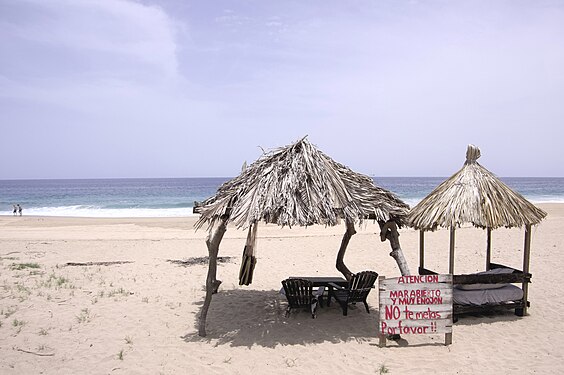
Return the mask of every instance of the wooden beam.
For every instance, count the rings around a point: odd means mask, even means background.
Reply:
[[[511,301],[498,305],[494,304],[478,305],[464,305],[454,304],[454,315],[455,317],[466,314],[473,313],[481,313],[479,314],[512,310],[515,309],[515,310],[522,309],[523,301],[519,300],[520,301]]]
[[[492,228],[488,227],[486,229],[487,234],[486,245],[486,270],[490,270],[491,266],[491,229]]]
[[[343,237],[337,256],[336,262],[336,266],[337,270],[343,274],[348,281],[350,281],[352,277],[352,273],[344,263],[344,256],[350,239],[356,232],[354,225],[354,222],[346,220],[345,225],[346,223],[346,231]]]
[[[515,273],[486,274],[461,274],[453,275],[454,284],[489,284],[512,283],[521,283],[525,282],[529,279],[528,275],[521,272]]]
[[[454,226],[450,228],[450,237],[449,258],[449,272],[450,274],[454,274],[454,259],[455,253],[454,255],[455,245],[455,228]]]
[[[204,337],[206,336],[206,330],[205,328],[207,315],[212,298],[212,296],[217,290],[221,281],[216,279],[217,267],[217,257],[219,249],[219,246],[227,227],[227,222],[228,216],[223,216],[218,226],[212,234],[211,230],[206,240],[206,244],[208,248],[209,256],[209,264],[206,282],[206,295],[200,316],[199,329],[199,336]]]
[[[524,250],[523,269],[523,273],[529,274],[530,262],[530,257],[531,235],[531,225],[527,223],[525,230]],[[522,284],[524,305],[523,308],[523,316],[527,315],[528,288],[528,282],[526,279]]]
[[[424,230],[421,229],[420,231],[419,240],[419,255],[420,261],[419,265],[420,269],[424,269],[425,268],[424,263],[425,263],[424,256]]]
[[[239,275],[239,285],[250,285],[252,282],[253,274],[256,263],[256,259],[255,255],[256,251],[256,239],[258,224],[255,220],[249,227],[246,242],[243,253],[241,265]]]
[[[387,336],[385,332],[381,332],[379,328],[378,332],[379,330],[378,338],[379,336],[379,347],[382,348],[386,346],[387,338]],[[383,282],[385,280],[385,276],[380,276],[379,279],[379,286],[378,286],[380,289],[380,286]],[[378,308],[383,308],[381,307],[380,307]]]
[[[452,344],[452,336],[453,336],[452,332],[450,333],[445,333],[445,345],[447,346]]]
[[[394,258],[400,270],[402,276],[411,275],[408,265],[400,245],[399,238],[399,233],[397,229],[397,223],[391,219],[386,222],[379,221],[379,225],[381,229],[380,238],[382,242],[388,240],[392,249],[390,256]]]

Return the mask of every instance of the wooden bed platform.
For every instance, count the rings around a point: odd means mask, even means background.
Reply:
[[[478,305],[472,304],[463,304],[453,303],[453,310],[456,322],[457,318],[466,314],[487,313],[499,311],[514,310],[516,316],[524,316],[525,309],[530,306],[530,302],[526,300],[526,295],[524,285],[530,283],[532,275],[516,269],[506,266],[500,264],[490,263],[490,269],[506,269],[514,271],[510,273],[490,274],[467,274],[453,275],[453,285],[460,285],[491,284],[513,284],[517,283],[521,284],[521,290],[523,290],[523,298],[516,300],[509,300],[501,303],[491,304],[492,303]],[[435,272],[427,269],[423,267],[419,267],[419,275],[438,274]],[[490,290],[495,291],[495,289]]]

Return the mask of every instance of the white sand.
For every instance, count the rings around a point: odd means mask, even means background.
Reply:
[[[95,219],[28,217],[0,217],[0,374],[193,374],[198,372],[208,374],[299,374],[317,373],[377,374],[386,369],[392,374],[423,373],[452,374],[559,373],[564,366],[564,324],[561,315],[564,308],[564,274],[558,271],[564,263],[564,205],[553,204],[540,206],[549,212],[549,217],[533,230],[529,316],[518,318],[510,312],[499,315],[462,318],[453,328],[453,345],[443,346],[444,335],[404,335],[399,342],[388,342],[388,347],[379,349],[377,336],[378,302],[376,291],[370,294],[371,315],[360,305],[343,316],[337,304],[319,310],[317,320],[305,312],[294,312],[288,319],[284,315],[286,301],[278,293],[283,279],[291,275],[339,276],[334,266],[344,227],[281,228],[269,225],[259,227],[258,259],[253,285],[238,286],[238,273],[246,232],[229,227],[218,254],[234,258],[219,266],[220,293],[214,296],[208,317],[208,338],[202,339],[197,334],[197,318],[203,301],[206,265],[183,266],[166,261],[206,256],[205,230],[193,231],[194,218],[140,219]],[[360,228],[350,243],[345,262],[353,272],[370,269],[388,277],[399,277],[399,270],[391,257],[389,244],[380,242],[377,225],[370,223]],[[485,231],[464,227],[457,232],[456,273],[465,273],[484,270]],[[493,231],[493,261],[522,269],[523,229]],[[426,235],[426,267],[445,273],[448,267],[448,232],[444,230]],[[418,232],[402,228],[400,240],[412,272],[416,273],[418,264]],[[64,266],[68,262],[105,262],[128,261],[133,262],[104,266]],[[21,263],[38,264],[40,268],[11,269]]]

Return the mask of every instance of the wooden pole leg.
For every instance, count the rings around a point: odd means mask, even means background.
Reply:
[[[216,279],[217,267],[217,257],[219,249],[219,246],[227,227],[227,217],[224,217],[214,232],[209,234],[206,240],[206,244],[208,248],[209,256],[208,272],[206,280],[206,294],[200,317],[199,328],[199,336],[204,337],[207,335],[206,330],[206,322],[208,310],[212,299],[212,294],[217,293],[217,289],[222,281]]]
[[[387,339],[386,340],[386,335],[380,333],[379,336],[379,347],[381,348],[386,347]]]

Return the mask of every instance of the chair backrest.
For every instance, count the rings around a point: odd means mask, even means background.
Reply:
[[[378,277],[378,273],[371,271],[364,271],[353,275],[349,283],[348,290],[348,302],[358,302],[366,300],[367,296],[373,287]]]
[[[290,278],[282,281],[283,288],[290,307],[300,307],[307,306],[311,305],[313,298],[313,287],[311,281],[297,278]]]

